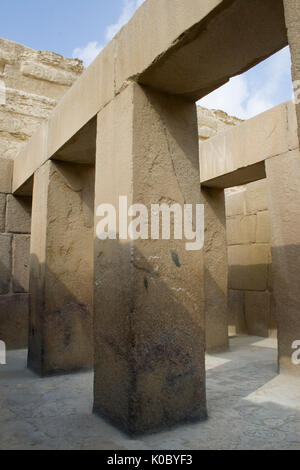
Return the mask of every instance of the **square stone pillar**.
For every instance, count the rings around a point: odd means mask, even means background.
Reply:
[[[94,410],[104,416],[129,433],[139,433],[158,429],[187,420],[196,420],[206,417],[205,377],[205,340],[204,307],[203,251],[186,251],[185,240],[174,239],[168,240],[128,240],[123,222],[117,229],[117,239],[101,240],[95,235],[94,328],[95,356]],[[127,196],[128,207],[132,204],[144,204],[151,215],[151,204],[191,204],[200,203],[197,118],[195,105],[173,96],[161,94],[135,84],[129,84],[98,116],[95,199],[96,230],[99,222],[98,212],[100,204],[111,204],[116,208],[117,220],[119,215],[119,196]]]
[[[300,376],[300,365],[293,363],[293,354],[297,353],[294,342],[300,340],[300,292],[299,288],[300,270],[300,186],[299,182],[300,168],[300,149],[266,160],[266,171],[268,180],[269,204],[271,221],[272,265],[272,278],[275,316],[278,328],[278,348],[280,373],[290,373]],[[300,360],[300,352],[297,356]]]
[[[286,28],[287,26],[288,39],[291,53],[292,63],[292,78],[294,86],[296,101],[296,109],[298,124],[298,130],[299,144],[300,142],[300,9],[299,0],[283,0],[284,6]]]
[[[205,206],[205,245],[204,250],[205,282],[205,307],[206,329],[206,350],[209,352],[227,350],[229,346],[228,331],[228,311],[227,302],[228,268],[227,247],[226,232],[225,195],[223,189],[213,188],[206,188],[202,186],[201,193],[203,202]]]
[[[79,369],[92,367],[93,362],[92,319],[93,273],[93,254],[94,168],[49,161],[36,172],[34,178],[30,266],[30,289],[31,297],[29,335],[28,367],[43,375],[68,372]]]

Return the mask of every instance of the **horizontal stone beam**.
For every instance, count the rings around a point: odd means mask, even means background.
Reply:
[[[13,180],[13,191],[18,192],[23,185],[42,164],[52,157],[69,141],[130,82],[135,81],[167,93],[181,95],[190,100],[196,100],[226,82],[229,78],[246,70],[286,45],[287,39],[282,0],[252,0],[249,5],[249,0],[147,0],[138,10],[132,19],[101,52],[95,60],[69,90],[52,113],[49,119],[31,140],[27,147],[15,159],[15,174]]]
[[[201,183],[206,187],[226,188],[244,184],[264,178],[265,174],[264,161],[270,158],[298,148],[297,122],[294,102],[291,101],[280,105],[255,117],[200,144],[200,151]]]

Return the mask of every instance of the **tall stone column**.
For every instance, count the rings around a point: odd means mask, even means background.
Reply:
[[[118,237],[114,240],[101,240],[95,235],[95,265],[94,316],[95,361],[94,409],[128,432],[137,433],[161,428],[186,420],[195,420],[206,416],[205,378],[205,344],[203,258],[202,251],[186,251],[185,240],[152,240],[140,239],[133,241],[127,239],[123,221],[117,229]],[[118,221],[119,212],[119,196],[127,196],[127,204],[144,204],[151,215],[151,204],[194,204],[200,202],[197,118],[195,105],[172,96],[161,94],[135,84],[129,84],[98,116],[98,125],[96,163],[95,226],[99,225],[99,204],[111,204],[116,207]]]
[[[36,172],[34,178],[30,267],[30,286],[31,298],[29,336],[28,366],[41,375],[45,375],[92,367],[93,348],[92,333],[93,258],[93,228],[94,168],[49,161]]]
[[[229,345],[228,334],[228,314],[227,303],[228,269],[227,248],[226,231],[225,198],[224,189],[212,188],[206,188],[202,186],[201,193],[203,202],[205,206],[205,244],[204,248],[205,284],[205,307],[206,329],[206,347],[207,351],[222,351],[227,350]]]
[[[300,153],[298,149],[266,160],[266,171],[268,180],[269,206],[271,219],[272,251],[272,277],[275,314],[278,328],[278,347],[280,373],[290,373],[300,376],[300,365],[293,362],[293,354],[297,353],[295,341],[300,341],[300,297],[299,290],[300,268],[300,187],[299,183],[300,165]]]
[[[285,20],[287,29],[288,37],[292,60],[292,78],[294,83],[296,99],[297,101],[296,105],[296,109],[298,124],[298,130],[299,144],[300,142],[300,7],[299,0],[283,0],[285,13]]]

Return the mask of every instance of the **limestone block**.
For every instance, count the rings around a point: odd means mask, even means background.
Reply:
[[[0,296],[0,337],[6,344],[7,350],[27,348],[28,342],[28,327],[29,305],[29,294],[13,294],[15,295]]]
[[[227,218],[226,224],[227,230],[227,241],[228,245],[240,245],[254,243],[256,239],[256,215],[248,215],[246,216],[238,216]]]
[[[94,409],[112,420],[128,432],[137,433],[169,426],[187,419],[198,419],[206,415],[204,355],[205,345],[204,290],[203,251],[186,252],[184,240],[111,240],[101,241],[96,237],[94,251],[95,268],[94,309],[95,364]],[[198,151],[198,135],[195,105],[179,98],[160,94],[132,83],[99,113],[98,120],[95,205],[108,202],[118,207],[118,195],[128,195],[128,204],[143,203],[150,210],[150,204],[173,201],[180,204],[200,202]]]
[[[288,37],[292,60],[292,78],[295,82],[295,92],[297,99],[296,110],[298,125],[298,141],[300,144],[300,112],[299,93],[300,67],[300,59],[299,50],[300,44],[299,27],[300,17],[299,4],[297,0],[284,0],[283,3],[284,5],[285,21],[287,29]]]
[[[256,213],[259,211],[264,211],[268,209],[268,200],[267,183],[267,179],[254,182],[247,185],[246,197],[246,201],[247,213]]]
[[[0,129],[4,132],[16,135],[20,139],[25,140],[32,136],[37,129],[41,119],[38,119],[33,116],[26,116],[9,111],[0,111]]]
[[[4,194],[0,194],[0,233],[5,231],[5,220],[6,202],[6,195]]]
[[[13,161],[1,158],[0,159],[0,192],[3,193],[10,193],[11,191],[12,178],[13,170]]]
[[[40,80],[57,83],[57,84],[71,86],[77,78],[76,74],[41,64],[31,61],[26,61],[21,64],[21,71],[25,76]]]
[[[15,235],[13,238],[13,268],[12,272],[13,276],[13,292],[17,293],[29,292],[29,269],[30,247],[30,235]]]
[[[0,295],[6,294],[9,292],[11,275],[11,250],[12,236],[7,234],[0,234]]]
[[[261,178],[259,163],[262,163],[267,159],[289,150],[291,146],[291,135],[295,130],[287,128],[288,112],[288,105],[284,103],[267,111],[228,130],[200,144],[201,183],[206,184],[210,181],[225,175],[229,176],[234,174],[240,170],[252,169],[257,167],[257,178],[254,170],[252,182]],[[296,141],[292,145],[296,145]]]
[[[270,243],[271,241],[271,235],[270,216],[269,211],[265,211],[261,212],[258,212],[256,218],[257,216],[256,235],[256,242],[259,243]]]
[[[41,375],[46,375],[93,367],[92,336],[93,242],[93,225],[90,220],[93,213],[94,169],[89,167],[71,165],[49,161],[36,172],[35,177],[33,195],[30,268],[30,282],[31,306],[28,363],[29,367]]]
[[[269,245],[252,244],[254,245],[237,245],[228,247],[229,273],[229,288],[241,290],[253,290],[262,291],[266,290],[268,281],[268,274],[270,259],[271,258]]]
[[[201,187],[202,202],[205,204],[205,241],[204,245],[205,283],[205,307],[206,329],[206,351],[226,350],[228,347],[228,325],[227,302],[228,263],[227,256],[226,230],[225,211],[225,204],[224,191],[218,189]]]
[[[31,198],[27,197],[16,197],[12,195],[8,195],[7,198],[6,223],[6,231],[13,233],[30,233],[31,227],[31,206],[32,202]]]
[[[245,292],[245,315],[248,332],[248,334],[256,336],[267,337],[269,336],[270,318],[270,292]]]
[[[244,293],[243,291],[228,289],[228,317],[229,335],[247,334],[247,328],[245,318]]]
[[[275,314],[278,327],[279,357],[280,367],[282,372],[299,375],[300,368],[292,363],[292,343],[300,337],[300,318],[299,314],[300,308],[299,286],[300,270],[300,243],[299,238],[300,228],[299,224],[300,218],[300,188],[298,175],[300,171],[300,154],[299,150],[273,158],[266,162],[266,168],[268,180],[268,185],[272,239],[272,271],[273,293],[275,300]]]
[[[245,190],[238,191],[231,193],[226,194],[226,216],[229,217],[239,215],[244,215],[246,212],[246,203],[245,194],[246,190],[244,189]]]
[[[31,116],[35,117],[39,119],[43,119],[48,118],[51,112],[57,104],[57,100],[49,98],[32,93],[27,93],[20,90],[8,89],[6,92],[6,100],[5,111],[16,114],[21,114],[24,116]]]

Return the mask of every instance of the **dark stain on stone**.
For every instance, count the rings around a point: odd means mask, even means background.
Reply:
[[[148,280],[145,276],[144,281],[144,285],[146,289],[147,291],[149,286]]]
[[[174,251],[171,251],[171,253],[172,259],[175,265],[179,268],[181,267],[181,263],[180,263],[178,254]]]
[[[70,345],[71,339],[71,335],[70,331],[65,331],[64,338],[64,346],[67,347]]]

